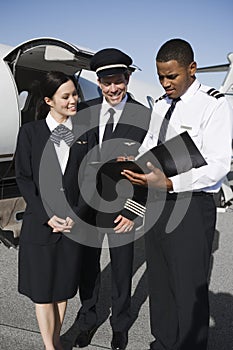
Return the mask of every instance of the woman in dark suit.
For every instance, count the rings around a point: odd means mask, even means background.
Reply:
[[[79,170],[80,165],[85,156],[93,145],[93,136],[88,132],[82,133],[77,125],[71,120],[77,111],[78,96],[75,83],[72,78],[60,72],[48,72],[41,84],[41,104],[38,120],[24,124],[20,129],[17,145],[16,156],[16,176],[18,185],[27,205],[24,215],[19,247],[19,292],[29,297],[35,304],[37,320],[46,350],[61,350],[60,333],[66,309],[67,299],[74,297],[77,291],[81,261],[82,246],[69,238],[69,233],[72,229],[79,211],[79,205],[80,191],[78,181],[82,176]],[[75,136],[76,130],[80,136],[78,142]]]

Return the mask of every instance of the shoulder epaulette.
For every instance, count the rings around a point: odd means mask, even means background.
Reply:
[[[168,94],[165,94],[159,97],[159,98],[155,100],[155,104],[156,103],[161,100],[165,98],[167,95]]]
[[[217,90],[213,88],[211,88],[211,89],[207,91],[207,94],[218,99],[218,98],[226,96],[222,93],[221,93]]]

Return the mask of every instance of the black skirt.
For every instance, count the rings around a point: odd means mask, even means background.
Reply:
[[[27,296],[35,303],[50,303],[69,299],[75,296],[78,288],[81,268],[82,256],[82,246],[78,243],[68,238],[64,235],[61,235],[61,237],[56,243],[48,245],[35,245],[22,242],[19,246],[18,283],[18,287],[19,293]]]

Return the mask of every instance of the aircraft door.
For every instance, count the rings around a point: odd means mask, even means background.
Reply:
[[[1,101],[0,106],[0,119],[1,123],[0,132],[0,162],[5,161],[10,161],[12,158],[15,151],[17,136],[19,130],[20,122],[20,114],[18,102],[18,92],[14,78],[9,68],[5,62],[1,59],[0,64],[1,79],[0,90]]]

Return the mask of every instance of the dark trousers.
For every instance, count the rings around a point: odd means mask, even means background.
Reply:
[[[165,203],[159,200],[150,203],[147,210],[146,227],[148,231],[145,236],[148,273],[151,331],[156,340],[151,345],[151,349],[160,350],[207,350],[207,344],[209,320],[208,275],[212,244],[214,236],[216,219],[216,210],[213,197],[202,193],[191,197],[187,196],[177,199],[173,196],[168,196]]]
[[[111,290],[112,308],[110,322],[113,331],[127,331],[129,327],[130,321],[131,290],[132,282],[133,256],[134,253],[133,234],[121,234],[121,237],[117,234],[109,234],[108,239],[110,248],[111,272]],[[96,306],[98,299],[101,279],[100,264],[101,248],[96,248],[85,246],[83,254],[83,266],[79,288],[80,297],[82,305],[78,313],[78,320],[80,323],[80,329],[85,330],[90,329],[98,323],[96,310]],[[102,235],[102,240],[104,236]]]

